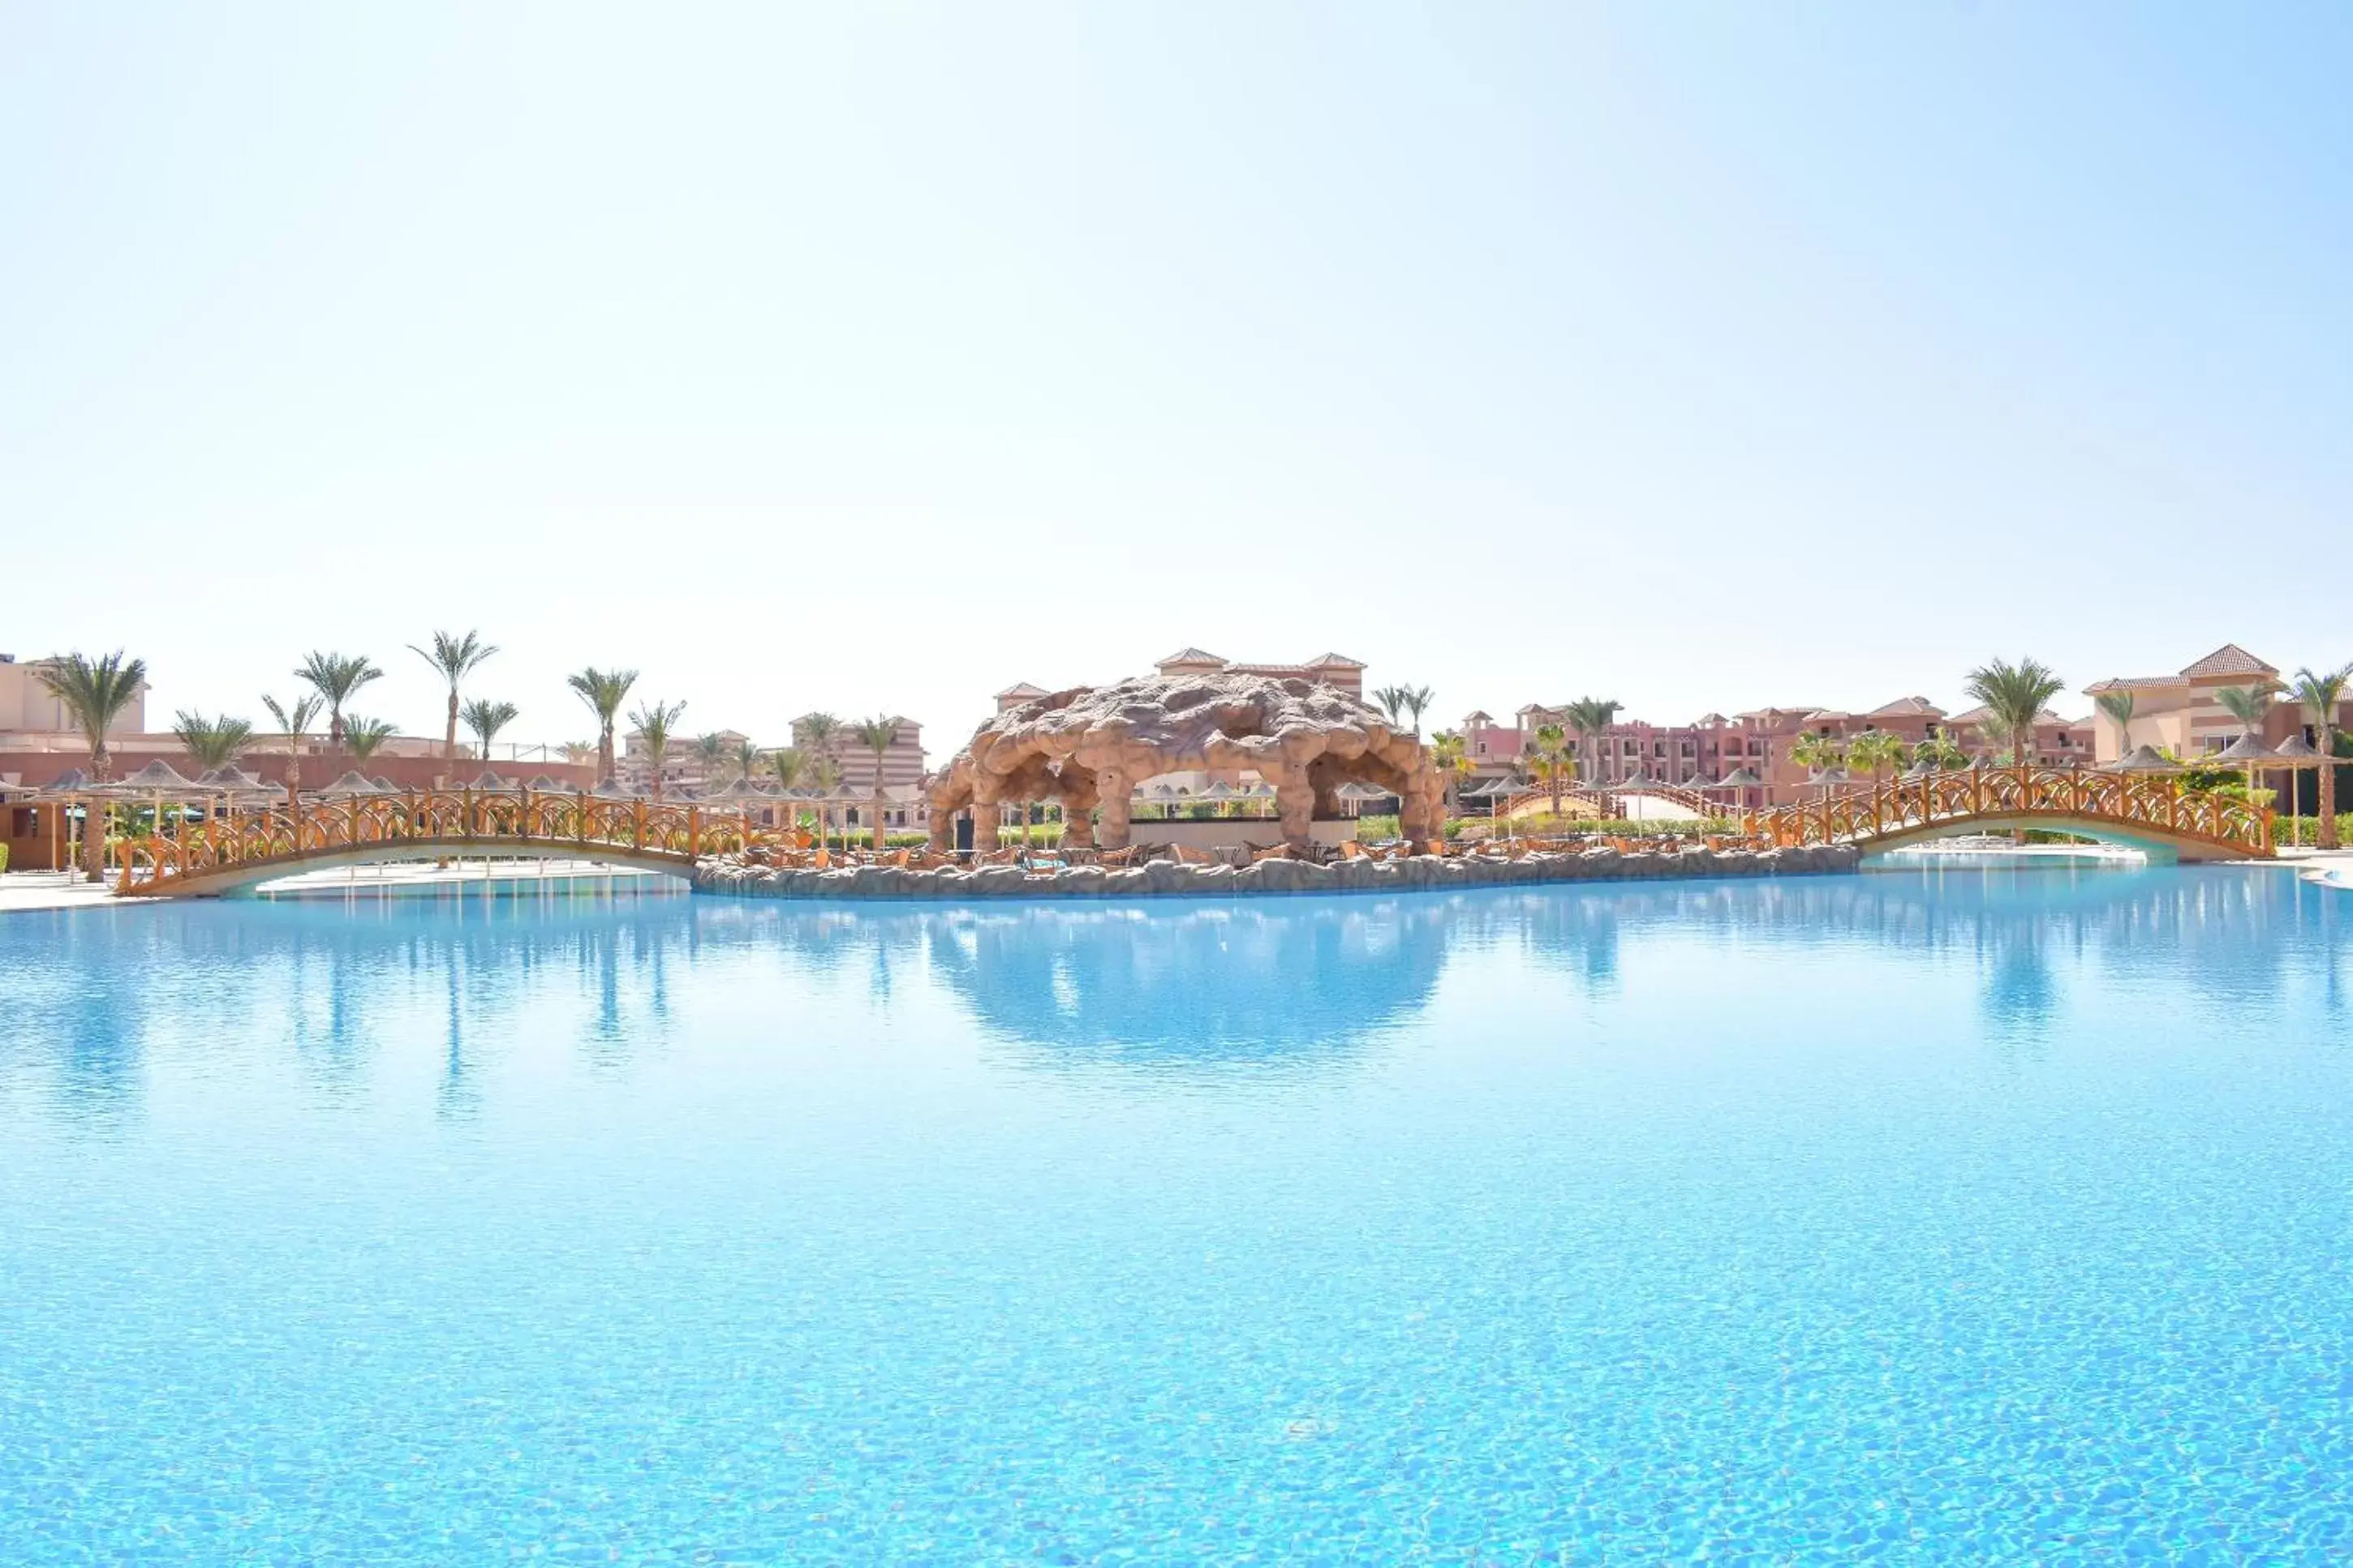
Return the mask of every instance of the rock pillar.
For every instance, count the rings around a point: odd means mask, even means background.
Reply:
[[[1109,850],[1125,849],[1131,842],[1130,784],[1124,772],[1117,768],[1107,768],[1098,772],[1096,780],[1102,816],[1096,836],[1099,847]]]
[[[944,805],[941,799],[934,797],[931,802],[929,811],[929,847],[932,853],[944,855],[953,851],[954,843],[955,806]]]
[[[1092,804],[1082,791],[1074,790],[1061,797],[1064,827],[1062,838],[1063,847],[1072,848],[1092,848],[1094,843]]]
[[[1287,763],[1280,767],[1274,779],[1278,814],[1286,842],[1293,848],[1305,848],[1312,837],[1311,826],[1314,820],[1316,792],[1303,766]]]

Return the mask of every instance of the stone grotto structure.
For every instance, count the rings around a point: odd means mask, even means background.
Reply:
[[[984,828],[995,826],[1005,806],[1053,799],[1065,808],[1066,843],[1116,850],[1129,845],[1132,790],[1155,775],[1196,770],[1250,769],[1273,786],[1282,836],[1294,848],[1306,847],[1313,820],[1341,816],[1335,792],[1351,781],[1373,785],[1399,797],[1403,837],[1423,843],[1442,833],[1442,784],[1418,737],[1394,729],[1380,711],[1324,684],[1245,675],[1179,675],[1133,679],[1100,688],[1074,688],[1038,698],[989,718],[935,779],[928,791],[933,848],[944,852],[953,847],[955,814],[969,807]]]

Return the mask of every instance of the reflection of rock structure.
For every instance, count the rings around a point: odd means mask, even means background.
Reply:
[[[1027,1046],[1083,1048],[1090,1064],[1154,1065],[1294,1061],[1319,1050],[1356,1043],[1382,1027],[1406,1022],[1426,1004],[1438,981],[1459,910],[1438,900],[1398,900],[1176,907],[1144,915],[1134,909],[1036,905],[970,915],[916,915],[927,933],[931,972],[965,999],[984,1026]]]
[[[968,806],[986,828],[1004,805],[1052,798],[1064,805],[1073,846],[1086,846],[1094,831],[1091,815],[1100,806],[1102,847],[1122,848],[1129,840],[1130,790],[1149,776],[1203,769],[1251,769],[1274,786],[1284,837],[1303,847],[1315,817],[1340,816],[1335,791],[1346,782],[1369,783],[1400,798],[1404,836],[1419,840],[1436,836],[1440,825],[1440,782],[1418,738],[1393,729],[1380,712],[1325,684],[1236,675],[1133,679],[1108,687],[1071,689],[1020,703],[987,721],[931,787],[933,846],[943,852],[952,846],[954,814]]]

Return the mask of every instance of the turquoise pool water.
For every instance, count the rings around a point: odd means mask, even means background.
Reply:
[[[0,1563],[1536,1563],[1653,1561],[2343,1562],[2353,1551],[2353,900],[2279,871],[1977,872],[1215,904],[826,908],[712,900],[163,906],[0,921]]]

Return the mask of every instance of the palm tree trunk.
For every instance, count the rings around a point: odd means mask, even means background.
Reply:
[[[106,809],[102,802],[92,796],[86,803],[84,810],[84,842],[82,847],[83,867],[87,881],[102,882],[104,871],[104,845],[106,831]],[[110,757],[101,738],[91,751],[90,772],[94,781],[103,781],[110,766]]]
[[[444,785],[454,772],[455,748],[459,713],[459,700],[457,687],[452,684],[448,696],[444,756],[445,765]]]
[[[2319,815],[2316,846],[2323,850],[2333,850],[2340,847],[2336,814],[2336,782],[2337,762],[2334,752],[2334,731],[2332,726],[2325,722],[2318,727],[2324,754],[2319,772],[2317,808]]]

